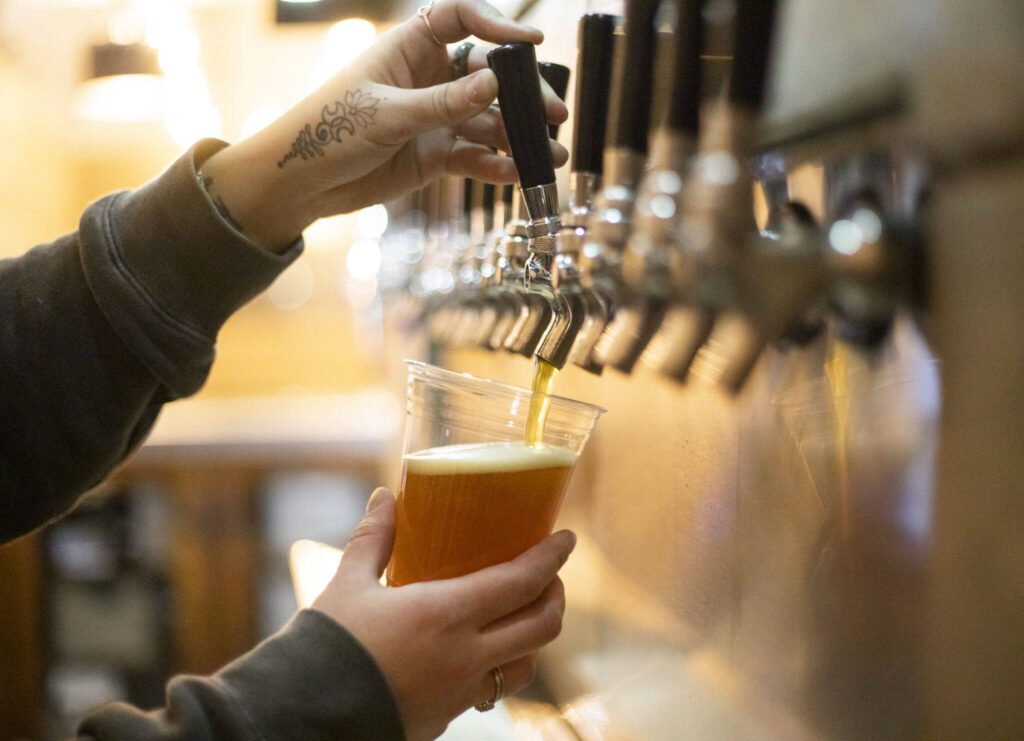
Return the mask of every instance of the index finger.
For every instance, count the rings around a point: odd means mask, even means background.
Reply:
[[[472,35],[485,41],[502,44],[514,42],[526,42],[536,44],[543,42],[543,34],[540,30],[505,17],[499,10],[483,0],[442,0],[433,5],[428,17],[430,25],[438,39],[445,44],[456,42]],[[432,43],[424,23],[420,23],[422,33]]]
[[[513,560],[477,571],[468,575],[451,580],[450,584],[455,593],[454,597],[468,612],[467,617],[481,627],[524,607],[534,602],[553,579],[568,557],[576,543],[575,535],[569,531],[561,531],[548,537]]]

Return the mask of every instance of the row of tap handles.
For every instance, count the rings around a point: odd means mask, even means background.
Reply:
[[[831,324],[845,340],[869,349],[883,340],[915,270],[908,218],[874,185],[890,183],[904,173],[905,164],[882,152],[829,163],[843,203],[833,203],[828,229],[816,223],[807,207],[789,199],[784,160],[758,150],[759,126],[776,15],[776,0],[735,0],[730,24],[732,44],[729,74],[722,93],[708,96],[703,59],[711,14],[705,0],[626,0],[624,17],[589,13],[579,23],[569,200],[561,210],[549,142],[557,132],[545,122],[540,77],[564,98],[570,70],[538,61],[532,44],[509,44],[489,51],[488,62],[499,80],[499,104],[520,182],[498,197],[495,186],[466,181],[465,190],[466,230],[450,253],[452,282],[424,298],[422,316],[434,341],[443,346],[471,346],[541,358],[560,369],[570,362],[594,374],[609,367],[630,374],[641,360],[678,382],[686,381],[702,348],[717,346],[719,382],[732,393],[740,391],[766,345],[805,345]],[[656,44],[671,44],[670,80],[657,127],[651,127],[653,79],[666,71],[656,63]],[[755,183],[767,203],[767,222],[758,229],[754,206]],[[491,223],[503,203],[504,227]],[[668,17],[672,34],[660,29]]]

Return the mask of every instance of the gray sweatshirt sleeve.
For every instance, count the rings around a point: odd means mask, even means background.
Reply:
[[[301,239],[280,256],[253,245],[221,218],[196,180],[196,168],[225,143],[207,139],[194,147],[152,181],[135,190],[109,195],[86,208],[77,232],[0,263],[0,543],[31,531],[69,508],[80,495],[99,482],[144,439],[164,402],[196,393],[207,377],[219,328],[232,313],[267,287],[302,251]]]
[[[167,708],[147,713],[121,703],[104,706],[85,719],[78,730],[82,736],[98,739],[173,740],[290,739],[348,741],[401,741],[404,737],[396,703],[374,662],[361,645],[329,617],[315,610],[301,610],[283,630],[209,678],[178,676],[167,686]]]
[[[280,256],[253,245],[221,218],[196,180],[196,167],[226,144],[208,139],[196,145],[154,180],[137,189],[105,197],[86,209],[77,232],[0,263],[0,544],[39,527],[66,510],[135,449],[146,436],[164,403],[196,392],[208,376],[219,328],[233,312],[268,286],[302,251],[301,239]],[[81,734],[102,739],[402,739],[403,733],[397,704],[375,661],[349,633],[324,613],[301,611],[286,628],[210,678],[179,676],[168,684],[166,708],[148,713],[124,704],[107,705],[83,720]]]

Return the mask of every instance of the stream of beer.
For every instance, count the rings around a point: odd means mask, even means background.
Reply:
[[[549,412],[552,391],[558,371],[556,367],[538,357],[536,361],[532,385],[532,390],[529,413],[526,424],[526,445],[539,445],[543,443],[545,423]]]

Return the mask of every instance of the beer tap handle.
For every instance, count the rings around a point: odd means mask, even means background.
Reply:
[[[776,22],[777,0],[738,0],[735,20],[734,55],[728,93],[728,98],[735,105],[757,113],[761,110],[765,98],[767,73],[772,38]]]
[[[614,44],[614,31],[617,20],[615,16],[606,14],[587,14],[582,17],[579,24],[577,54],[577,75],[575,95],[571,171],[575,173],[590,173],[599,177],[603,171],[602,152],[605,139]]]
[[[462,185],[462,227],[466,233],[471,232],[472,220],[472,212],[474,181],[470,178],[464,178]]]
[[[501,186],[501,202],[502,206],[501,213],[501,226],[504,231],[507,231],[507,227],[513,216],[512,212],[512,208],[515,185],[508,184]]]
[[[655,42],[655,17],[660,3],[655,0],[626,0],[624,20],[625,36],[623,49],[614,68],[611,97],[614,102],[610,109],[605,142],[606,149],[624,149],[641,157],[646,156],[648,131],[650,123]]]
[[[664,127],[684,135],[692,141],[697,139],[699,124],[699,112],[702,95],[702,76],[701,55],[704,46],[705,28],[702,0],[677,0],[677,20],[675,28],[675,61],[673,85],[668,103]]]
[[[494,219],[496,195],[496,185],[489,183],[482,183],[481,206],[483,212],[484,228],[484,234],[488,234],[494,230],[495,226]]]
[[[534,44],[514,43],[497,47],[489,52],[487,56],[489,66],[496,74],[499,84],[499,105],[510,144],[511,153],[519,173],[519,181],[523,190],[554,183],[555,177]]]
[[[467,216],[470,234],[474,244],[482,243],[494,227],[493,221],[495,201],[495,185],[474,180],[467,180],[470,184],[466,194],[468,199]]]
[[[564,101],[567,93],[570,74],[570,69],[566,66],[550,62],[538,62],[538,68],[540,75],[544,80],[552,89],[559,99]],[[560,126],[556,124],[548,124],[549,137],[554,140],[557,140]]]

